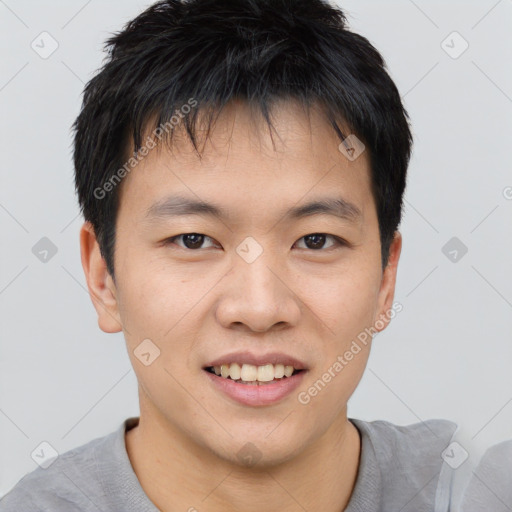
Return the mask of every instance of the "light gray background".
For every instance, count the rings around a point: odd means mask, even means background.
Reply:
[[[385,419],[403,425],[430,418],[448,418],[462,425],[477,444],[489,445],[512,437],[512,199],[511,149],[512,117],[512,1],[379,1],[347,0],[339,3],[346,9],[352,29],[366,36],[382,52],[411,117],[415,139],[414,155],[410,166],[404,220],[401,227],[404,241],[395,300],[403,304],[403,310],[375,340],[367,371],[349,406],[349,416],[368,420]],[[142,1],[47,1],[0,0],[0,58],[1,160],[0,218],[2,243],[0,284],[1,338],[0,379],[0,496],[9,490],[21,476],[37,467],[29,454],[44,440],[61,453],[114,430],[125,417],[138,414],[136,383],[121,334],[107,335],[98,329],[96,315],[88,295],[80,261],[78,235],[81,222],[74,193],[70,127],[79,110],[83,85],[101,65],[103,40],[149,4]],[[41,31],[48,31],[60,46],[48,59],[42,59],[30,46]],[[440,45],[455,30],[470,44],[468,50],[453,60]],[[58,247],[58,253],[45,264],[35,257],[30,249],[45,235]],[[443,255],[442,247],[455,235],[469,250],[456,264]]]

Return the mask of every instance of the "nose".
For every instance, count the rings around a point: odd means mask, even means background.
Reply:
[[[237,260],[230,272],[224,277],[223,282],[225,287],[217,305],[216,316],[219,323],[225,328],[263,332],[273,329],[281,329],[297,325],[301,314],[300,301],[287,277],[287,273],[275,265],[272,266],[262,254],[256,261],[248,263],[242,259]]]

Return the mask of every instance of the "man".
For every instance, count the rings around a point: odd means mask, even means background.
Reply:
[[[455,471],[441,457],[454,441],[455,423],[435,419],[401,428],[385,421],[367,422],[347,417],[347,403],[363,375],[374,334],[383,330],[401,307],[393,301],[402,238],[398,229],[412,141],[408,117],[379,52],[364,38],[348,30],[343,12],[320,0],[170,0],[154,4],[108,41],[109,60],[86,87],[82,109],[75,124],[76,189],[85,219],[80,236],[82,263],[101,330],[111,333],[123,331],[139,386],[140,418],[127,418],[116,432],[61,455],[46,469],[39,468],[22,479],[0,503],[1,511],[262,511],[449,511]]]

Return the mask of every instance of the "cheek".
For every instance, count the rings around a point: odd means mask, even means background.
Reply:
[[[300,428],[307,430],[315,431],[317,435],[322,435],[344,411],[350,398],[357,387],[363,375],[368,359],[371,344],[365,344],[358,342],[354,343],[341,343],[343,348],[330,354],[326,359],[324,364],[316,368],[308,380],[297,393],[298,411],[302,412]]]
[[[303,277],[302,289],[306,290],[301,297],[321,321],[329,338],[334,342],[331,346],[337,350],[342,350],[343,346],[372,323],[378,297],[378,277],[369,270],[356,268],[347,266],[328,276],[314,277],[310,275]]]
[[[368,360],[371,343],[370,329],[373,323],[375,307],[377,303],[376,282],[378,277],[363,269],[358,271],[352,267],[349,271],[339,273],[336,278],[325,282],[309,295],[310,306],[324,327],[322,335],[322,354],[319,365],[315,368],[305,386],[300,390],[304,392],[303,399],[298,402],[311,407],[312,411],[318,407],[318,414],[327,415],[331,420],[340,412],[354,391],[362,376]]]
[[[182,387],[190,378],[190,370],[187,358],[192,349],[195,332],[191,311],[200,298],[194,299],[193,294],[184,294],[179,277],[168,273],[159,272],[152,264],[125,266],[120,295],[121,314],[128,353],[139,384],[147,397],[162,411],[180,411],[191,416],[195,413]]]
[[[208,301],[208,292],[212,290],[216,281],[216,276],[208,278],[196,272],[196,279],[187,279],[183,272],[168,265],[164,268],[161,261],[151,261],[146,258],[146,264],[140,264],[132,256],[131,265],[126,264],[120,277],[119,298],[121,320],[123,324],[126,343],[130,358],[139,380],[148,392],[159,394],[159,389],[180,389],[179,385],[171,376],[176,377],[179,382],[187,382],[197,369],[193,358],[198,332],[202,323],[200,318],[205,314],[204,308]],[[144,367],[144,361],[138,358],[138,354],[149,352],[142,343],[146,343],[150,353],[154,353],[158,355],[150,365]]]
[[[191,283],[183,278],[183,273],[178,268],[164,267],[161,261],[138,258],[134,254],[125,263],[120,273],[120,293],[118,299],[121,317],[127,332],[127,338],[149,338],[162,341],[170,336],[172,332],[180,329],[180,321],[189,314],[204,293],[205,283],[201,278]]]

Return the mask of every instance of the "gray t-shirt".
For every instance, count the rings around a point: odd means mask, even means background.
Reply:
[[[461,511],[466,512],[512,512],[512,439],[490,447],[485,453],[476,469],[472,473],[470,481],[465,493]]]
[[[457,427],[455,423],[445,420],[434,419],[406,426],[398,426],[385,421],[367,422],[355,419],[350,419],[361,435],[361,456],[355,487],[345,512],[452,512],[450,506],[453,469],[443,461],[441,454],[450,444]],[[138,424],[138,417],[132,417],[125,420],[116,431],[62,454],[46,469],[39,467],[25,476],[0,501],[0,512],[159,512],[142,488],[134,472],[127,454],[124,433]]]

